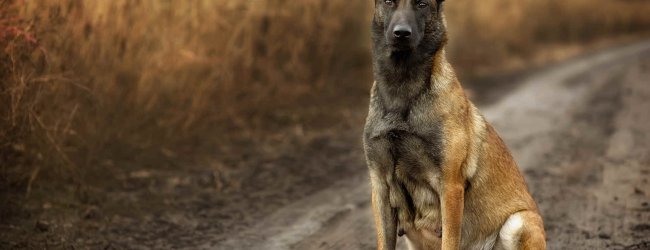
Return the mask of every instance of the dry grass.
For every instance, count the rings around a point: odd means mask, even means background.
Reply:
[[[211,0],[139,1],[125,0],[103,1],[49,0],[42,1],[0,0],[0,78],[0,146],[1,176],[12,183],[25,183],[35,179],[41,170],[72,174],[89,165],[115,166],[123,160],[145,164],[190,153],[208,141],[205,136],[223,131],[252,129],[249,120],[275,108],[290,105],[300,98],[351,83],[332,83],[330,75],[351,74],[359,70],[355,63],[369,58],[367,32],[370,3],[361,1]],[[508,60],[525,61],[533,53],[553,44],[586,43],[594,39],[647,30],[650,25],[650,5],[645,1],[620,0],[604,1],[575,0],[529,1],[502,0],[486,1],[455,0],[447,2],[452,43],[451,54],[459,69],[472,73],[500,69]],[[359,86],[364,89],[370,79],[360,79]]]
[[[212,1],[208,0],[148,1],[53,1],[44,1],[2,1],[2,63],[0,150],[3,164],[2,176],[13,175],[14,170],[22,175],[18,181],[29,179],[42,166],[67,172],[79,170],[79,166],[100,164],[125,159],[135,162],[151,163],[180,154],[204,142],[199,140],[227,125],[234,130],[248,130],[247,119],[297,98],[307,92],[324,87],[323,75],[337,73],[342,62],[335,55],[352,55],[359,50],[359,25],[365,25],[364,16],[357,15],[364,5],[335,1],[306,0],[298,4],[281,0],[245,1],[234,0]]]
[[[570,45],[582,46],[598,39],[650,31],[650,2],[641,0],[576,0],[566,1],[560,0],[538,1],[492,0],[488,1],[457,0],[448,2],[447,13],[451,43],[450,53],[454,62],[466,74],[486,75],[497,71],[519,69],[530,66],[531,60],[540,54],[555,53],[548,48]]]

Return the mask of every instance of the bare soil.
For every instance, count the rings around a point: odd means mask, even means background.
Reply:
[[[82,187],[64,182],[38,182],[27,198],[23,190],[0,190],[0,249],[373,249],[375,241],[369,206],[369,191],[361,144],[361,130],[366,111],[366,99],[360,99],[358,93],[350,93],[335,103],[323,103],[279,112],[269,119],[283,128],[265,132],[261,139],[254,133],[233,131],[228,143],[215,150],[214,158],[206,159],[202,165],[138,166],[114,166],[109,162],[96,167]],[[512,84],[493,88],[477,87],[487,85],[469,84],[485,116],[494,125],[511,149],[543,214],[550,249],[650,249],[650,91],[650,40],[587,55],[511,79]]]

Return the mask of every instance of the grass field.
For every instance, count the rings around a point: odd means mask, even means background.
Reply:
[[[340,95],[353,95],[362,101],[371,80],[369,74],[370,61],[368,30],[371,13],[370,1],[320,0],[291,1],[277,0],[242,1],[238,0],[133,1],[127,0],[101,1],[49,0],[44,1],[0,0],[0,145],[1,177],[8,186],[28,187],[42,176],[82,176],[84,167],[90,165],[157,164],[168,161],[194,161],[212,145],[226,142],[227,135],[244,131],[264,132],[261,121],[277,110],[300,106],[316,105],[316,99],[335,102]],[[516,1],[512,0],[475,1],[447,0],[451,59],[462,74],[484,75],[527,67],[550,48],[585,45],[600,40],[647,32],[650,26],[650,2],[630,0],[595,1],[583,0]],[[339,80],[357,74],[357,82]]]

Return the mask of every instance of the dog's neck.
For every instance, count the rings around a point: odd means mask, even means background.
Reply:
[[[410,54],[395,54],[381,58],[375,61],[374,70],[374,76],[376,81],[377,93],[383,110],[387,113],[397,114],[405,119],[408,115],[413,104],[423,95],[430,94],[435,95],[437,89],[441,88],[448,84],[454,77],[453,71],[446,59],[444,46],[443,46],[430,55],[418,56]]]

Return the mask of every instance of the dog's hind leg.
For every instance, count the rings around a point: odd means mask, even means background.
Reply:
[[[531,211],[521,211],[511,215],[501,227],[497,241],[493,249],[498,250],[516,250],[520,249],[527,250],[539,250],[546,249],[546,243],[542,220],[539,214]]]

